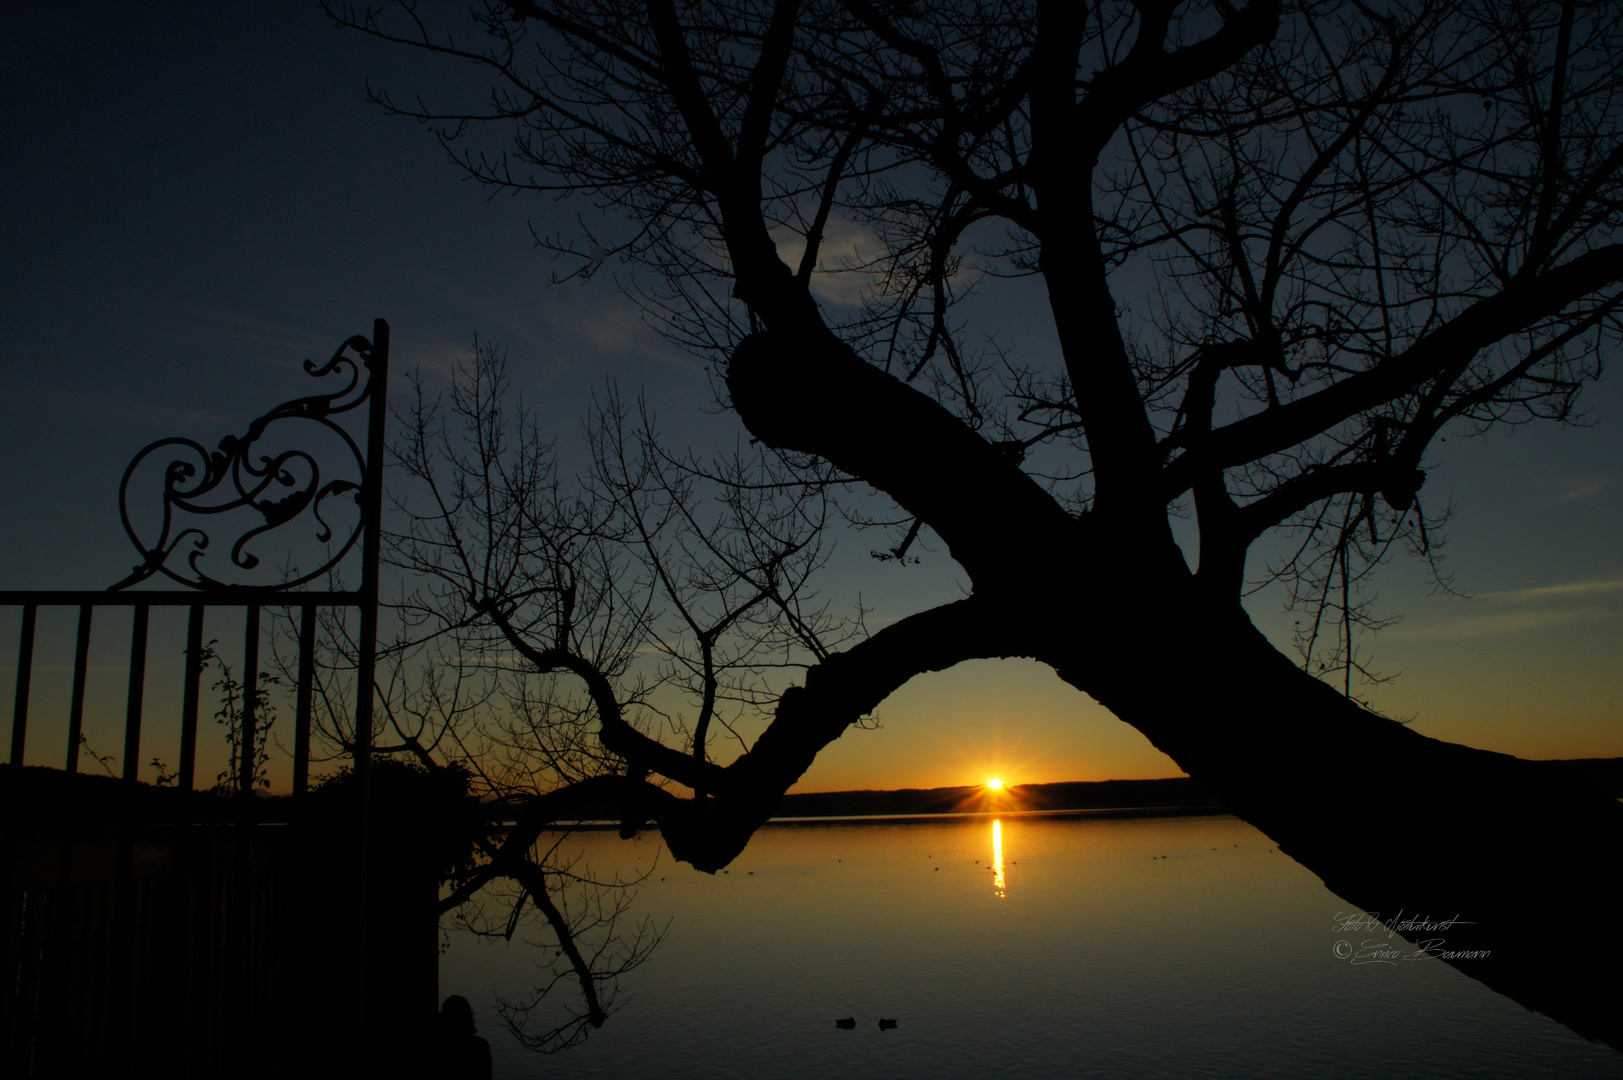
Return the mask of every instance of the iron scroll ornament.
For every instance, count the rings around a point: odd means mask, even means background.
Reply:
[[[367,463],[353,437],[332,418],[354,410],[368,400],[374,372],[374,344],[358,334],[347,339],[324,365],[305,360],[304,369],[312,378],[348,377],[341,389],[286,401],[251,422],[244,436],[226,435],[212,453],[193,439],[173,437],[155,441],[136,454],[120,482],[120,512],[125,531],[144,559],[130,575],[110,588],[118,591],[160,573],[185,586],[198,589],[255,587],[289,590],[330,572],[356,544],[364,528],[359,503]],[[162,500],[155,538],[148,542],[132,517],[131,491],[162,462]],[[272,532],[288,538],[289,559],[271,582],[244,580],[263,564],[249,544]],[[207,568],[204,564],[219,525],[231,540],[227,568]],[[318,564],[306,569],[291,562],[301,549],[318,545]],[[352,493],[353,508],[335,528],[342,504],[335,499]],[[318,443],[326,443],[329,469],[325,480]]]

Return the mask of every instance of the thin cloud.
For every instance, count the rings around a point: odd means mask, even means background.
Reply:
[[[550,340],[536,344],[551,347],[546,351],[548,361],[560,369],[583,368],[599,369],[602,356],[634,357],[641,362],[649,361],[700,371],[704,366],[692,356],[674,348],[650,326],[640,310],[626,298],[586,294],[576,291],[567,304],[550,308],[546,314]]]
[[[1508,612],[1486,615],[1469,615],[1445,619],[1432,619],[1406,624],[1384,634],[1383,639],[1404,640],[1450,641],[1542,632],[1583,623],[1597,622],[1617,615],[1616,611],[1593,607],[1559,610]]]
[[[1477,595],[1478,600],[1496,603],[1517,604],[1538,603],[1553,600],[1582,597],[1592,597],[1623,592],[1623,576],[1590,580],[1524,589],[1485,593]]]
[[[289,355],[309,353],[312,341],[323,341],[332,334],[329,330],[325,334],[317,327],[250,317],[224,310],[198,307],[193,309],[191,324],[181,329],[186,339],[203,342],[217,341],[223,350],[240,355],[243,346],[249,346],[259,354],[258,358],[261,363],[286,363]],[[370,334],[370,324],[352,332]]]
[[[1483,593],[1456,607],[1447,615],[1418,618],[1398,626],[1383,636],[1398,640],[1457,640],[1544,632],[1618,617],[1623,611],[1616,597],[1623,593],[1623,575],[1521,589]]]
[[[864,294],[875,282],[878,275],[869,268],[889,254],[888,248],[873,230],[864,225],[839,218],[831,218],[826,224],[810,282],[810,291],[819,299],[832,304],[854,306],[861,303]],[[798,268],[807,246],[804,237],[782,229],[774,237],[779,256],[790,268]]]
[[[1608,486],[1609,478],[1601,477],[1577,482],[1555,497],[1554,502],[1560,504],[1581,501],[1594,497],[1604,490]]]
[[[240,410],[235,414],[218,408],[199,408],[142,398],[76,396],[65,390],[60,396],[52,395],[53,404],[64,413],[73,415],[77,423],[116,432],[137,426],[146,438],[158,435],[194,438],[206,444],[227,434],[231,434],[254,416],[252,412]]]
[[[477,332],[459,340],[441,333],[407,338],[393,342],[390,365],[391,387],[402,385],[408,376],[421,378],[426,386],[436,388],[445,386],[450,382],[456,366],[469,360],[473,353],[475,339],[481,345],[489,344],[484,332]],[[507,351],[503,342],[496,342],[498,348]]]

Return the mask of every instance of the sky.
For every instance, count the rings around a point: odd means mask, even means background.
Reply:
[[[530,234],[568,227],[577,208],[544,198],[497,197],[461,178],[424,130],[367,102],[366,87],[476,92],[476,75],[332,27],[314,5],[131,4],[7,5],[0,17],[0,387],[0,588],[101,588],[128,573],[134,555],[118,524],[117,483],[131,455],[154,438],[185,434],[209,445],[273,403],[305,391],[298,365],[385,317],[392,326],[394,371],[444,372],[476,336],[506,347],[518,385],[561,441],[578,440],[584,408],[608,380],[648,395],[670,445],[718,446],[738,435],[736,419],[716,412],[702,364],[658,339],[604,273],[586,285],[549,286],[552,263]],[[1392,566],[1379,586],[1383,610],[1406,618],[1370,642],[1377,668],[1398,678],[1368,692],[1377,706],[1431,736],[1530,757],[1623,756],[1623,395],[1615,375],[1590,389],[1584,427],[1541,427],[1439,445],[1429,464],[1429,505],[1454,500],[1447,553],[1458,596],[1434,595],[1416,566]],[[978,661],[909,684],[881,706],[877,731],[853,731],[826,750],[797,790],[943,786],[1002,776],[1014,783],[1179,775],[1144,738],[1038,664]],[[869,537],[843,542],[829,591],[871,605],[883,620],[959,594],[960,581],[941,555],[906,569],[868,559]],[[58,762],[52,714],[63,699],[71,612],[43,614],[28,762]],[[121,672],[92,694],[90,732],[97,753],[116,752],[124,689]],[[978,305],[1015,348],[1042,349],[1018,298],[992,295]],[[154,659],[147,742],[155,757],[173,753],[164,715],[178,676]],[[119,673],[128,635],[111,612],[98,619],[92,668]],[[0,610],[0,703],[12,700],[18,608]],[[1248,603],[1255,621],[1278,642],[1288,642],[1292,617],[1265,591]],[[173,643],[179,624],[158,614],[154,641]],[[1213,695],[1243,702],[1244,673]],[[1145,643],[1165,653],[1175,674],[1177,640]],[[232,614],[208,631],[230,641]]]

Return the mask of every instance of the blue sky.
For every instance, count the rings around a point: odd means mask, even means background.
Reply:
[[[506,346],[524,392],[565,442],[577,438],[586,401],[609,378],[647,392],[673,445],[712,445],[735,437],[736,421],[713,412],[703,367],[653,336],[605,273],[586,286],[548,287],[549,261],[528,232],[568,227],[574,208],[545,199],[496,198],[460,178],[424,131],[365,102],[365,79],[395,89],[477,90],[468,74],[330,27],[313,4],[224,6],[191,2],[144,10],[126,5],[11,5],[0,18],[0,115],[7,151],[0,159],[0,370],[2,374],[0,588],[100,587],[126,574],[132,555],[117,523],[116,484],[131,454],[153,438],[184,433],[210,443],[265,407],[301,391],[298,361],[323,355],[381,315],[393,325],[395,370],[442,371],[478,335]],[[1408,617],[1372,642],[1377,667],[1401,677],[1373,692],[1375,704],[1438,737],[1530,756],[1623,756],[1623,396],[1615,377],[1591,389],[1586,429],[1533,428],[1438,446],[1425,489],[1434,507],[1448,494],[1457,506],[1448,547],[1456,588],[1474,599],[1430,595],[1417,567],[1393,567],[1380,587],[1385,609]],[[851,734],[826,751],[802,789],[969,784],[997,771],[1028,781],[1171,775],[1177,770],[1139,735],[1036,664],[980,663],[910,684],[881,709],[882,729]],[[842,550],[830,588],[878,605],[875,618],[895,618],[959,588],[943,559],[905,570],[871,563],[865,537]],[[1290,621],[1274,595],[1252,600],[1253,617],[1278,641],[1288,640]],[[16,614],[0,612],[0,700],[9,702]],[[1011,304],[1001,340],[1014,348],[1041,349]],[[1213,694],[1243,701],[1243,676]],[[1177,641],[1146,643],[1175,661]]]

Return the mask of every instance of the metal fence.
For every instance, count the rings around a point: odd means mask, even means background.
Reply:
[[[402,1003],[377,954],[368,897],[369,780],[389,328],[377,319],[371,339],[352,336],[323,364],[305,363],[307,373],[342,386],[280,404],[210,449],[188,438],[161,439],[135,455],[120,486],[120,516],[143,561],[108,591],[0,592],[0,605],[21,607],[21,617],[0,856],[0,880],[9,904],[0,1005],[0,1072],[8,1076],[270,1074],[334,1054],[358,1074],[394,1055],[377,1053],[379,1012],[401,1021],[383,1026],[408,1031],[423,1019],[400,1016],[433,1007],[432,987]],[[318,616],[334,606],[359,612],[353,752],[355,797],[343,820],[312,821],[307,814]],[[297,612],[292,796],[271,823],[252,791],[256,768],[258,685],[265,610]],[[206,619],[243,618],[242,672],[234,799],[200,792],[195,775]],[[174,789],[158,793],[139,783],[151,608],[188,609]],[[121,779],[80,776],[92,628],[112,612],[130,621]],[[32,766],[61,764],[62,773],[29,766],[29,722],[39,611],[54,606],[78,609],[65,747],[34,756]],[[358,548],[360,588],[312,588],[333,577]],[[346,413],[366,416],[364,447],[335,419]],[[301,545],[316,557],[267,561],[262,552]]]

